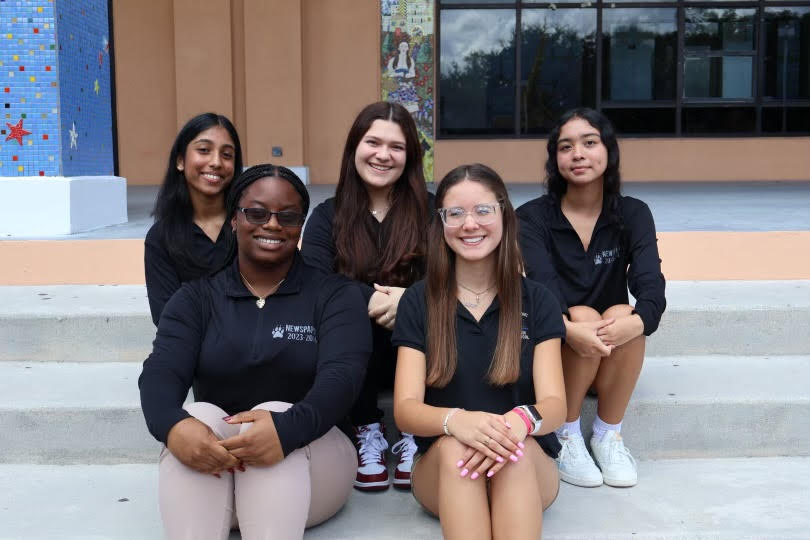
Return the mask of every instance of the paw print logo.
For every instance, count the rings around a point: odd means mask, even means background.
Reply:
[[[272,333],[272,337],[275,339],[282,338],[284,337],[284,331],[282,326],[277,326],[273,329]]]

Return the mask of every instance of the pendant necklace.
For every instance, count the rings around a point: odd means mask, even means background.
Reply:
[[[259,309],[263,308],[266,302],[266,298],[271,294],[282,284],[286,277],[281,279],[280,281],[270,288],[270,291],[264,296],[259,295],[246,277],[240,272],[240,276],[241,276],[250,292],[257,297],[256,305]]]
[[[472,302],[468,303],[463,301],[464,300],[459,299],[464,306],[468,308],[477,308],[480,304],[480,297],[496,287],[495,284],[482,291],[478,292],[471,289],[465,286],[459,282],[458,285],[465,290],[475,295],[475,301],[473,304]]]
[[[369,209],[370,213],[374,216],[383,215],[390,209],[390,205],[387,205],[381,209],[377,210]]]

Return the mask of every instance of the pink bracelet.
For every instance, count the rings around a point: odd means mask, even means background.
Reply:
[[[527,430],[527,434],[531,434],[533,430],[533,424],[524,412],[516,407],[511,410],[520,417],[526,426]]]

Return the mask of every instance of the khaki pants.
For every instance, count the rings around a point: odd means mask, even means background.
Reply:
[[[306,527],[314,526],[332,517],[346,502],[350,496],[357,467],[356,451],[351,442],[336,426],[310,444],[291,453],[281,462],[267,467],[247,466],[245,472],[221,473],[221,478],[197,472],[181,463],[164,447],[160,457],[159,472],[159,504],[165,532],[168,539],[219,540],[227,539],[230,529],[238,524],[243,539],[301,539]],[[231,425],[222,420],[228,413],[211,403],[197,402],[184,406],[190,414],[210,427],[219,439],[225,439],[250,428],[251,424]],[[265,402],[253,408],[279,412],[289,409],[291,404],[279,402]]]

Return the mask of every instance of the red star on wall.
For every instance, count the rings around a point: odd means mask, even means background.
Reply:
[[[22,146],[23,142],[22,141],[23,136],[32,134],[23,128],[23,119],[20,119],[16,126],[9,123],[5,123],[12,132],[6,137],[5,141],[16,139],[18,143]]]

